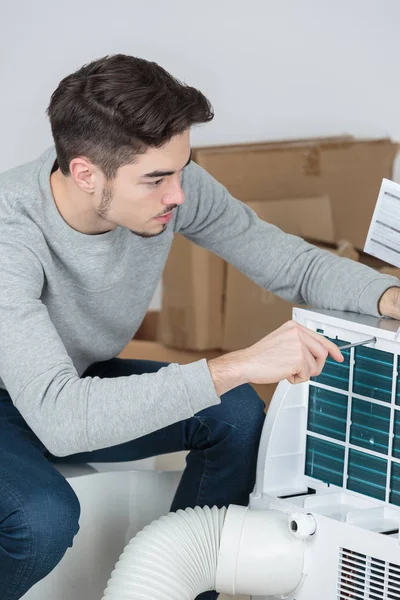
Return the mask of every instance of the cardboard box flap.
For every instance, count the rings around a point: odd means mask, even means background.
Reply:
[[[335,238],[330,198],[326,195],[321,197],[288,199],[266,202],[248,203],[248,206],[253,209],[260,218],[277,226],[287,233],[299,236],[303,238],[312,238],[317,241],[334,242]]]
[[[397,145],[389,138],[356,138],[349,134],[344,134],[337,136],[317,137],[313,138],[293,139],[263,142],[253,142],[231,145],[221,145],[198,147],[193,147],[193,158],[199,157],[210,156],[220,154],[232,154],[251,151],[252,152],[259,152],[285,150],[291,149],[295,151],[300,148],[314,147],[316,146],[324,149],[332,147],[339,148],[354,145],[352,144]]]
[[[335,144],[354,141],[354,136],[347,134],[342,134],[344,135],[310,138],[280,140],[276,140],[265,142],[251,142],[233,145],[220,145],[200,147],[194,147],[193,152],[195,157],[198,153],[200,155],[228,152],[228,153],[240,152],[244,150],[263,151],[270,149],[274,149],[303,146],[308,145]]]

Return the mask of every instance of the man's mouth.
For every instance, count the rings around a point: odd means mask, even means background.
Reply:
[[[173,216],[173,212],[171,211],[168,212],[170,213],[167,213],[159,217],[157,217],[154,219],[160,223],[166,224],[167,223],[171,220]]]
[[[173,215],[173,210],[177,207],[175,206],[174,206],[170,208],[161,215],[157,217],[154,219],[161,223],[167,223],[171,220]]]

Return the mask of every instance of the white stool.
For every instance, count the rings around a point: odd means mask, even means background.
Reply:
[[[100,600],[112,571],[124,547],[135,534],[147,524],[164,514],[168,513],[172,499],[181,476],[179,471],[160,471],[149,470],[149,462],[139,460],[137,463],[58,465],[58,467],[78,496],[81,506],[80,530],[74,540],[73,547],[69,549],[57,567],[43,580],[39,582],[24,595],[23,600]],[[143,470],[132,470],[133,465]]]
[[[63,474],[79,498],[81,507],[80,530],[75,538],[73,547],[69,549],[57,567],[43,580],[38,583],[23,596],[23,600],[100,600],[112,571],[124,547],[134,535],[147,524],[168,512],[183,470],[186,452],[183,452],[140,461],[121,463],[104,463],[72,465],[57,465],[58,470]],[[236,596],[235,600],[247,600],[246,596]],[[168,469],[172,467],[179,470],[165,470],[159,471],[154,469]],[[228,600],[228,596],[222,595],[219,600]]]

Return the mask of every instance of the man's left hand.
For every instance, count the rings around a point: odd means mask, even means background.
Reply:
[[[385,291],[381,297],[378,303],[378,307],[379,313],[383,316],[385,316],[400,320],[400,287],[392,287]]]

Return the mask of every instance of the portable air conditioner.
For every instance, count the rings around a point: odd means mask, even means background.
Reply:
[[[132,539],[122,554],[105,592],[104,600],[135,599],[192,600],[203,591],[215,589],[229,594],[252,594],[252,600],[400,600],[400,398],[398,321],[342,312],[296,309],[292,318],[306,327],[327,337],[339,346],[370,341],[343,351],[344,363],[338,363],[329,357],[321,374],[305,384],[291,385],[286,381],[279,383],[268,411],[260,443],[255,488],[250,497],[249,507],[197,508],[170,514],[153,523]]]
[[[400,513],[400,385],[398,359],[400,344],[397,340],[398,322],[384,318],[379,319],[351,313],[332,311],[315,311],[295,308],[292,318],[306,327],[322,334],[339,346],[375,337],[376,343],[343,350],[344,362],[338,363],[329,357],[321,374],[309,382],[298,385],[281,382],[275,393],[267,415],[260,445],[256,487],[250,499],[251,510],[277,509],[288,514],[312,514],[316,523],[316,533],[308,538],[302,580],[296,592],[286,597],[292,600],[394,600],[400,598],[400,558],[399,535]],[[271,600],[271,596],[252,596],[261,600]],[[297,527],[295,518],[291,527]]]

